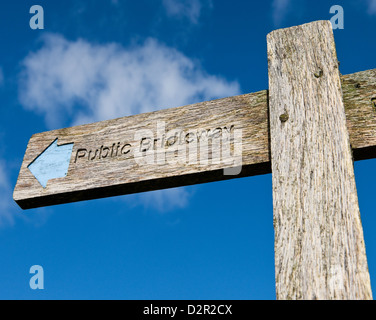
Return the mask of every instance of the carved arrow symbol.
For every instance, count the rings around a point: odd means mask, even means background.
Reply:
[[[73,143],[66,144],[59,146],[57,144],[57,139],[55,139],[41,154],[28,165],[28,168],[34,176],[42,186],[43,188],[47,188],[46,187],[48,180],[56,178],[61,178],[66,176],[67,174],[71,156],[73,147]]]

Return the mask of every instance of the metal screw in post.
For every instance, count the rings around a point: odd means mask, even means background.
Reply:
[[[279,118],[282,123],[286,122],[289,118],[288,114],[287,113],[286,111],[285,113],[284,113],[279,116]]]
[[[320,67],[314,74],[315,77],[318,78],[322,77],[323,73],[323,71]]]

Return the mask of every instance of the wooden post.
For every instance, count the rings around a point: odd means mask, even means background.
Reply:
[[[371,299],[372,295],[354,176],[352,153],[349,140],[333,33],[330,21],[317,21],[312,23],[271,32],[267,37],[269,72],[269,103],[275,239],[275,255],[276,289],[277,299]]]

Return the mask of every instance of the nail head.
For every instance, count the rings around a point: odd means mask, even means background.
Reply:
[[[289,118],[288,114],[286,113],[282,113],[284,114],[281,114],[279,118],[281,122],[286,122]]]

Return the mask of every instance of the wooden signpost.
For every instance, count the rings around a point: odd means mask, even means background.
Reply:
[[[278,299],[371,299],[372,295],[353,169],[353,160],[376,158],[376,69],[342,76],[339,72],[331,24],[327,21],[317,21],[308,24],[274,31],[268,35],[269,90],[111,120],[35,134],[29,141],[14,192],[14,199],[23,209],[139,192],[268,173],[272,172],[275,239],[276,289]]]
[[[350,141],[347,127],[337,58],[331,24],[327,22],[319,22],[301,26],[272,32],[268,36],[270,129],[273,188],[273,198],[275,241],[276,287],[277,297],[285,299],[370,299],[372,295],[356,189]]]

